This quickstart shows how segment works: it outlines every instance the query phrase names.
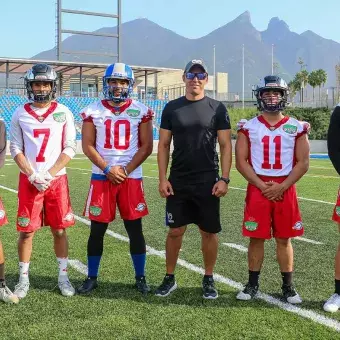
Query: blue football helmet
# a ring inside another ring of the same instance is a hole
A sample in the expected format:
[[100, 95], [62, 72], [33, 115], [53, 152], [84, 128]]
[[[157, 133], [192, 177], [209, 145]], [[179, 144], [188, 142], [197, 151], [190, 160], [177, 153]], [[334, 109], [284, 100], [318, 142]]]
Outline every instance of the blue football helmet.
[[[133, 71], [131, 67], [123, 63], [115, 63], [108, 66], [105, 71], [103, 78], [103, 95], [106, 100], [110, 100], [117, 103], [124, 101], [128, 99], [133, 91], [133, 86], [135, 82], [134, 75]], [[123, 79], [128, 81], [128, 87], [114, 86], [109, 86], [108, 81], [111, 79]], [[114, 95], [119, 91], [119, 95]]]

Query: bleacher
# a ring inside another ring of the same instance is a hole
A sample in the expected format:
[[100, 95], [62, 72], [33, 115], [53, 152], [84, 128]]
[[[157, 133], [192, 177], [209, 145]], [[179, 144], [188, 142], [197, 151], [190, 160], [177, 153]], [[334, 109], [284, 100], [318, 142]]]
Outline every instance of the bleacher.
[[[23, 105], [27, 101], [27, 97], [23, 96], [15, 95], [2, 95], [0, 98], [0, 118], [4, 119], [5, 125], [8, 134], [12, 115], [15, 110], [19, 105]], [[69, 108], [74, 115], [75, 119], [75, 122], [79, 124], [81, 120], [79, 114], [83, 108], [95, 101], [100, 99], [95, 97], [58, 97], [57, 101], [63, 104]], [[155, 113], [153, 135], [154, 140], [159, 140], [159, 133], [157, 127], [160, 125], [161, 113], [167, 101], [165, 100], [155, 100], [148, 99], [144, 100], [139, 100], [143, 103], [151, 108]], [[77, 140], [81, 139], [80, 131], [77, 128]]]

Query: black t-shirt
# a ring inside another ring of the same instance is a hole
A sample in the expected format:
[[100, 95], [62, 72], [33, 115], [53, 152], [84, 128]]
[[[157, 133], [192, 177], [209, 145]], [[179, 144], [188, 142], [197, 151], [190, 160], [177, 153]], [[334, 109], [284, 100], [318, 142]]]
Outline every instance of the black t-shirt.
[[230, 129], [230, 121], [226, 107], [220, 102], [211, 98], [207, 97], [197, 101], [190, 101], [185, 97], [181, 97], [177, 99], [169, 102], [163, 109], [160, 128], [170, 130], [173, 136], [174, 150], [172, 154], [172, 162], [170, 172], [170, 180], [179, 182], [200, 183], [212, 180], [217, 176], [219, 168], [219, 162], [216, 150], [217, 135], [217, 131]]
[[330, 159], [335, 169], [338, 173], [340, 176], [340, 119], [340, 107], [339, 105], [335, 107], [331, 116], [328, 132], [327, 138], [328, 152]]

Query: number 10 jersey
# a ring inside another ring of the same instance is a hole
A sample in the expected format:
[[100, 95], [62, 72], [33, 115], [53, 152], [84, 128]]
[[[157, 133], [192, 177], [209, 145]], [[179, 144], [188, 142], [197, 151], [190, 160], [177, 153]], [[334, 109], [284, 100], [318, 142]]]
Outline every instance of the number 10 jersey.
[[239, 123], [239, 132], [243, 133], [248, 138], [249, 148], [249, 153], [248, 160], [257, 175], [272, 176], [288, 176], [295, 164], [295, 150], [296, 140], [301, 136], [307, 132], [307, 125], [301, 123], [296, 119], [286, 116], [273, 127], [260, 115], [246, 122]]
[[[82, 111], [81, 116], [84, 122], [91, 122], [95, 125], [96, 131], [96, 150], [110, 166], [118, 166], [116, 165], [126, 166], [131, 160], [138, 150], [140, 145], [139, 134], [139, 130], [140, 124], [150, 121], [153, 117], [153, 111], [140, 102], [129, 99], [121, 106], [116, 108], [112, 106], [105, 100], [98, 101], [88, 106]], [[129, 176], [129, 178], [142, 178], [142, 167], [138, 166]], [[103, 175], [103, 171], [93, 164], [92, 170], [93, 174], [99, 174]]]

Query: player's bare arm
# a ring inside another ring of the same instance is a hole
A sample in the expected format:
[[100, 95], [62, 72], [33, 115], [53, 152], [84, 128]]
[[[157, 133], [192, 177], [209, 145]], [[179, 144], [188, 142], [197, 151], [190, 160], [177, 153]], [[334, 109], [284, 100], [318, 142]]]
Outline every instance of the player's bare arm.
[[170, 130], [160, 128], [159, 133], [159, 138], [157, 158], [158, 165], [159, 171], [159, 189], [160, 195], [164, 198], [174, 194], [172, 187], [170, 183], [167, 179], [167, 170], [169, 161], [170, 153], [170, 147], [172, 138], [172, 134]]
[[275, 200], [283, 194], [285, 190], [287, 190], [290, 186], [294, 184], [308, 171], [309, 165], [309, 161], [310, 147], [307, 134], [304, 134], [298, 138], [296, 142], [296, 146], [295, 153], [296, 163], [288, 177], [281, 183], [274, 183], [266, 188], [263, 192], [264, 196], [271, 200]]
[[244, 134], [239, 132], [237, 138], [235, 149], [236, 159], [236, 168], [246, 180], [250, 183], [254, 185], [262, 191], [266, 189], [267, 185], [257, 176], [254, 170], [248, 161], [249, 151], [249, 144], [247, 138]]
[[[103, 171], [108, 164], [107, 163], [98, 152], [95, 147], [96, 143], [96, 130], [95, 125], [91, 122], [84, 122], [82, 126], [82, 148], [84, 153], [90, 160], [90, 161]], [[110, 181], [116, 184], [123, 182], [127, 177], [124, 172], [121, 166], [112, 166], [108, 174], [106, 175]]]
[[153, 133], [152, 120], [148, 121], [140, 124], [139, 129], [139, 134], [140, 146], [138, 150], [131, 160], [126, 166], [125, 169], [126, 167], [127, 174], [129, 174], [133, 171], [139, 166], [149, 157], [152, 152], [153, 148]]
[[[230, 170], [232, 162], [232, 152], [231, 133], [231, 129], [227, 130], [218, 130], [217, 133], [218, 141], [220, 148], [220, 158], [222, 174], [222, 177], [229, 178]], [[226, 195], [228, 190], [228, 185], [223, 181], [218, 181], [213, 188], [212, 194], [218, 197], [222, 197]]]

